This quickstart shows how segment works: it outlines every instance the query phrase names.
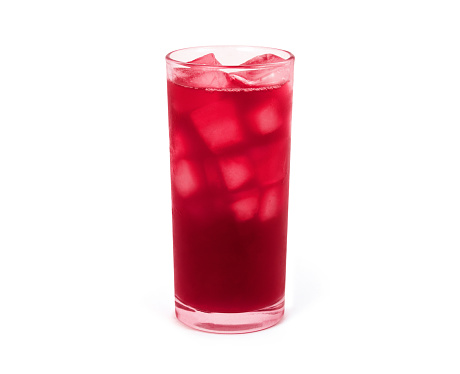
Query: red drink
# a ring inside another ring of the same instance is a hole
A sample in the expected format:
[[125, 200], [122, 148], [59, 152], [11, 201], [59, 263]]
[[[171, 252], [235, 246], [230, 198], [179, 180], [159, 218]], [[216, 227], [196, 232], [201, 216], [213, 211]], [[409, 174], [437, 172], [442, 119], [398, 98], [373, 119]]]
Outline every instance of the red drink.
[[[170, 135], [175, 289], [177, 302], [176, 309], [179, 319], [195, 328], [218, 332], [238, 332], [253, 331], [273, 325], [281, 318], [284, 306], [290, 146], [290, 127], [292, 100], [292, 71], [293, 57], [286, 60], [270, 53], [245, 61], [246, 68], [222, 68], [212, 53], [191, 62], [187, 69], [180, 65], [168, 66], [168, 94]], [[227, 318], [219, 320], [216, 313]]]

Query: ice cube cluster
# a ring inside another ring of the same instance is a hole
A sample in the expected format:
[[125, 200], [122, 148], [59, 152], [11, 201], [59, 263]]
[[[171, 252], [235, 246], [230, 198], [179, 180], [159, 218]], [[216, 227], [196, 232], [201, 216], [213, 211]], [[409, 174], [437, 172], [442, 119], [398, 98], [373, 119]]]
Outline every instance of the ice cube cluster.
[[[194, 108], [186, 103], [181, 103], [181, 109], [188, 105], [187, 117], [190, 122], [195, 139], [206, 147], [208, 157], [196, 157], [190, 135], [178, 128], [171, 132], [172, 177], [173, 187], [180, 198], [191, 202], [187, 206], [199, 215], [208, 209], [209, 201], [232, 214], [237, 221], [247, 221], [253, 219], [267, 221], [277, 216], [282, 209], [286, 190], [289, 165], [289, 141], [286, 136], [280, 137], [275, 134], [288, 121], [274, 96], [267, 95], [265, 99], [247, 106], [243, 111], [237, 107], [234, 100], [227, 96], [209, 101], [204, 105]], [[188, 87], [203, 88], [214, 84], [221, 88], [252, 88], [274, 82], [281, 83], [286, 76], [285, 67], [276, 65], [270, 69], [260, 69], [234, 73], [229, 73], [214, 69], [177, 69], [175, 78], [177, 83]], [[286, 61], [275, 55], [260, 55], [242, 64], [258, 66], [265, 64]], [[213, 54], [208, 54], [190, 62], [197, 65], [221, 66]]]
[[255, 57], [241, 64], [241, 68], [233, 67], [223, 67], [212, 52], [189, 62], [189, 67], [175, 67], [172, 72], [172, 81], [177, 84], [189, 87], [210, 89], [225, 90], [231, 89], [236, 90], [252, 89], [270, 86], [282, 85], [288, 81], [290, 69], [289, 65], [281, 62], [287, 62], [282, 58], [272, 54], [266, 54]]

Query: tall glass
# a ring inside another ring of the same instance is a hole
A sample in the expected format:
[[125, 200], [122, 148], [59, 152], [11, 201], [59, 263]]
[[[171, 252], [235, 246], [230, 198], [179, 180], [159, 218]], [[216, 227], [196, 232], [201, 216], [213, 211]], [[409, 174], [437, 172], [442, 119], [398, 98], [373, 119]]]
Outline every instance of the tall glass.
[[294, 56], [287, 51], [269, 48], [238, 46], [214, 46], [182, 49], [166, 55], [168, 94], [175, 289], [177, 318], [185, 324], [199, 330], [220, 333], [244, 333], [268, 328], [281, 320], [284, 310], [288, 209], [291, 118]]

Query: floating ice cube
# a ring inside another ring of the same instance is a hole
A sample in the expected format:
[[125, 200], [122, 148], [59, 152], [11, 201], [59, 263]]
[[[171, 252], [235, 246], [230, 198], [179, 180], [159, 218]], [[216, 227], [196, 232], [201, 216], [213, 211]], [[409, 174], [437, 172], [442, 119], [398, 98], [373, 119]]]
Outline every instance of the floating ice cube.
[[173, 183], [178, 193], [183, 197], [188, 197], [194, 194], [198, 189], [200, 185], [200, 180], [199, 176], [198, 167], [190, 161], [186, 160], [180, 160], [175, 164], [173, 168], [172, 176]]
[[289, 64], [276, 64], [281, 62], [286, 61], [280, 57], [272, 54], [267, 54], [263, 55], [257, 56], [240, 65], [254, 65], [254, 69], [240, 71], [228, 74], [230, 80], [231, 80], [230, 84], [237, 85], [241, 87], [259, 87], [281, 85], [289, 80], [290, 70]]
[[265, 221], [275, 217], [280, 211], [281, 205], [282, 190], [280, 186], [269, 187], [262, 195], [259, 212], [259, 216], [260, 220]]
[[221, 100], [197, 109], [191, 113], [191, 118], [198, 132], [211, 151], [218, 153], [226, 148], [236, 144], [244, 139], [233, 102], [228, 100]]
[[259, 181], [262, 185], [272, 184], [281, 181], [287, 177], [289, 168], [289, 143], [288, 139], [283, 139], [280, 141], [274, 142], [261, 146], [253, 148], [250, 153], [251, 157], [253, 161], [256, 174]]
[[279, 128], [283, 123], [283, 119], [280, 114], [277, 101], [272, 99], [271, 101], [265, 102], [262, 106], [258, 106], [250, 112], [249, 117], [249, 122], [254, 131], [259, 134], [264, 135], [273, 132]]
[[182, 86], [198, 88], [205, 88], [224, 89], [229, 87], [232, 85], [232, 81], [227, 73], [216, 69], [196, 68], [175, 68], [173, 75], [173, 82]]
[[208, 88], [223, 89], [229, 87], [231, 83], [230, 79], [225, 72], [220, 71], [216, 70], [208, 70], [210, 71], [205, 71], [194, 77], [191, 81], [192, 87], [204, 88]]
[[229, 73], [228, 76], [229, 82], [227, 83], [230, 87], [236, 85], [240, 87], [244, 87], [253, 88], [258, 87], [279, 86], [285, 83], [289, 80], [289, 68], [282, 66], [280, 67], [271, 67], [263, 68], [259, 70], [254, 70], [244, 71], [233, 73]]
[[252, 170], [250, 162], [248, 158], [243, 156], [237, 156], [235, 157], [222, 157], [219, 162], [222, 174], [224, 178], [225, 183], [230, 190], [236, 189], [240, 187], [250, 180], [252, 174]]
[[258, 209], [258, 200], [259, 200], [258, 196], [257, 191], [251, 191], [241, 195], [233, 204], [232, 202], [231, 208], [237, 220], [241, 221], [245, 221], [250, 219], [254, 217], [257, 213]]
[[249, 65], [264, 64], [280, 62], [286, 61], [286, 60], [276, 55], [272, 54], [262, 54], [264, 55], [259, 55], [241, 64], [242, 65]]
[[212, 65], [216, 66], [217, 65], [221, 65], [221, 64], [217, 59], [214, 54], [215, 53], [210, 53], [205, 55], [191, 61], [188, 63], [199, 64], [208, 65]]
[[207, 68], [204, 66], [219, 66], [221, 65], [212, 52], [189, 62], [190, 64], [203, 65], [201, 66], [182, 68], [175, 67], [172, 73], [174, 83], [175, 83], [185, 86], [199, 88], [207, 88], [222, 89], [227, 88], [234, 82], [230, 78], [227, 73], [218, 69], [211, 68]]

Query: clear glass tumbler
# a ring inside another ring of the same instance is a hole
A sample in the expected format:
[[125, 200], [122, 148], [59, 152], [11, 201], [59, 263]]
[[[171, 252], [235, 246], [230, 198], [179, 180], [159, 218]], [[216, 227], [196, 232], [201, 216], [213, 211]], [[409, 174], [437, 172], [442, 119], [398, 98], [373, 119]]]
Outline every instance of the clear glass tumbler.
[[239, 46], [213, 46], [182, 49], [166, 55], [169, 117], [175, 289], [177, 318], [185, 324], [199, 330], [220, 333], [242, 333], [265, 329], [279, 322], [283, 316], [286, 266], [286, 247], [288, 216], [289, 172], [294, 55], [286, 51], [270, 48]]

